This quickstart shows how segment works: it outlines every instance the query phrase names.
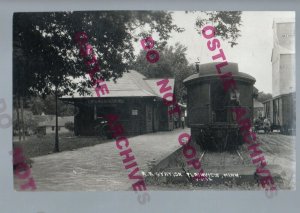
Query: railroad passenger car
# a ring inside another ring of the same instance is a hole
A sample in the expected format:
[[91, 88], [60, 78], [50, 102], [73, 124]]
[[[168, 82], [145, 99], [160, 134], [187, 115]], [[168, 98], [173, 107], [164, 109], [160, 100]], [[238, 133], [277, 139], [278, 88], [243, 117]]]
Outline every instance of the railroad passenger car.
[[256, 80], [252, 76], [238, 71], [238, 63], [230, 63], [222, 68], [222, 73], [231, 72], [233, 78], [236, 82], [237, 90], [225, 92], [222, 81], [217, 73], [216, 64], [218, 63], [208, 63], [199, 66], [199, 72], [190, 76], [183, 81], [187, 89], [187, 124], [191, 129], [192, 139], [203, 149], [216, 150], [220, 151], [230, 149], [236, 149], [238, 145], [242, 143], [242, 139], [239, 131], [239, 127], [236, 121], [235, 114], [232, 109], [238, 106], [246, 108], [248, 112], [246, 117], [252, 120], [253, 112], [253, 86]]

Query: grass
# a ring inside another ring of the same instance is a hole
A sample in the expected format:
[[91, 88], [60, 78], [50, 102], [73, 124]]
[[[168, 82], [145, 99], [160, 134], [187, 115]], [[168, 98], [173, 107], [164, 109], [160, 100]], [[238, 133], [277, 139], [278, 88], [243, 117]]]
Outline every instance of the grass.
[[[14, 147], [19, 146], [21, 146], [23, 150], [24, 155], [29, 158], [45, 155], [53, 153], [55, 141], [55, 136], [54, 134], [51, 134], [40, 137], [35, 136], [30, 136], [24, 141], [19, 142], [14, 140], [13, 145]], [[112, 141], [112, 140], [100, 138], [101, 137], [89, 137], [77, 136], [73, 136], [69, 134], [60, 134], [59, 137], [59, 146], [60, 152], [72, 150], [80, 148], [108, 142]]]

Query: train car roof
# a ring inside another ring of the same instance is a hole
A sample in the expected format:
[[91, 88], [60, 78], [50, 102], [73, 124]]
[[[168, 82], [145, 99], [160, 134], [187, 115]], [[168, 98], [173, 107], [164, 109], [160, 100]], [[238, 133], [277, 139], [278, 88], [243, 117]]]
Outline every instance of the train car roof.
[[[192, 80], [206, 78], [213, 77], [217, 77], [218, 75], [216, 65], [220, 63], [221, 62], [211, 62], [213, 63], [200, 64], [199, 67], [199, 73], [194, 74], [190, 76], [183, 81], [185, 83]], [[233, 77], [233, 78], [244, 79], [249, 81], [253, 81], [253, 84], [256, 80], [256, 79], [250, 75], [242, 72], [239, 72], [238, 65], [237, 63], [229, 62], [227, 63], [229, 64], [221, 68], [222, 73], [231, 72]]]

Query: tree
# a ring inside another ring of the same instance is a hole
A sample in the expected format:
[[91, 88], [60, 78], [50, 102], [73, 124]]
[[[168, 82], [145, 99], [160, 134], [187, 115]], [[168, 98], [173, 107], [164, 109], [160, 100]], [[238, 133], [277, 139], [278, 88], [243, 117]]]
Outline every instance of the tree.
[[175, 86], [174, 90], [175, 90], [176, 97], [178, 101], [183, 100], [184, 94], [186, 94], [186, 90], [183, 84], [183, 80], [192, 74], [193, 74], [194, 70], [193, 66], [189, 65], [186, 56], [186, 52], [187, 48], [179, 43], [176, 43], [175, 46], [166, 46], [163, 50], [159, 52], [161, 58], [156, 63], [152, 64], [148, 62], [145, 58], [146, 53], [145, 51], [141, 51], [136, 60], [131, 67], [139, 72], [149, 78], [175, 78]]
[[262, 102], [272, 99], [272, 94], [268, 93], [264, 93], [263, 91], [259, 92], [259, 90], [255, 87], [254, 86], [253, 93], [253, 98], [254, 98], [260, 102], [262, 103]]
[[[85, 76], [87, 70], [84, 64], [84, 60], [79, 56], [79, 52], [73, 39], [76, 32], [84, 31], [88, 34], [90, 43], [94, 46], [94, 50], [97, 54], [101, 69], [101, 73], [97, 74], [106, 80], [115, 79], [121, 76], [123, 72], [128, 70], [128, 62], [134, 58], [132, 41], [139, 38], [132, 34], [135, 28], [141, 25], [148, 25], [152, 28], [147, 33], [158, 32], [162, 41], [168, 39], [169, 34], [172, 30], [181, 31], [178, 27], [172, 24], [172, 18], [171, 13], [156, 11], [158, 12], [110, 11], [103, 11], [99, 12], [68, 12], [46, 13], [18, 13], [14, 14], [14, 49], [15, 63], [14, 75], [20, 77], [25, 77], [16, 79], [15, 84], [15, 93], [19, 91], [24, 98], [27, 95], [44, 95], [53, 94], [56, 86], [60, 95], [65, 94], [72, 95], [75, 90], [82, 94], [88, 92], [87, 88], [92, 86]], [[73, 78], [78, 78], [80, 77], [84, 79], [79, 82], [74, 83]]]
[[272, 94], [268, 93], [260, 92], [258, 94], [257, 100], [260, 102], [262, 102], [272, 99]]
[[[40, 115], [43, 113], [47, 114], [48, 115], [54, 115], [56, 110], [55, 107], [55, 96], [51, 95], [49, 95], [44, 98], [45, 99], [38, 97], [30, 97], [26, 103], [25, 104], [25, 108], [27, 108], [31, 110], [34, 115]], [[58, 114], [61, 116], [72, 116], [74, 113], [74, 106], [72, 105], [66, 104], [60, 100], [58, 100]]]
[[[39, 120], [37, 120], [34, 116], [32, 112], [25, 110], [24, 111], [24, 130], [21, 131], [24, 131], [24, 134], [28, 131], [36, 132], [38, 125]], [[17, 111], [15, 110], [14, 109], [13, 114], [14, 114], [13, 125], [14, 130], [19, 128], [19, 124], [20, 125], [17, 121], [17, 117], [16, 115]]]
[[[201, 12], [202, 16], [198, 17], [197, 21], [196, 22], [196, 26], [200, 29], [205, 25], [214, 23], [212, 24], [215, 26], [216, 30], [216, 35], [220, 37], [224, 40], [227, 40], [230, 45], [231, 43], [231, 47], [232, 47], [238, 44], [237, 41], [238, 37], [240, 37], [240, 31], [239, 27], [241, 26], [241, 16], [242, 12], [240, 11], [209, 11], [207, 12]], [[199, 33], [202, 33], [201, 32], [199, 29]]]

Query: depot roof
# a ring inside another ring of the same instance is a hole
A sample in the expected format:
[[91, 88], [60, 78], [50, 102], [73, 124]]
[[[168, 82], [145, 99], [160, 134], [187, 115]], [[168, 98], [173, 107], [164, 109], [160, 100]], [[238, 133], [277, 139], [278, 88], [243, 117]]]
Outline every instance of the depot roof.
[[[100, 98], [123, 97], [158, 97], [162, 98], [162, 94], [159, 92], [159, 88], [156, 84], [157, 81], [161, 80], [161, 78], [155, 79], [147, 79], [145, 76], [134, 70], [130, 70], [130, 71], [123, 74], [123, 76], [117, 79], [116, 83], [112, 81], [106, 81], [107, 86], [110, 93], [104, 95], [100, 97], [97, 97], [97, 95], [94, 88], [90, 88], [91, 95], [81, 95], [78, 93], [76, 93], [72, 96], [63, 96], [62, 99], [72, 99], [93, 98]], [[166, 78], [169, 80], [169, 84], [172, 88], [172, 93], [174, 90], [174, 78]]]

